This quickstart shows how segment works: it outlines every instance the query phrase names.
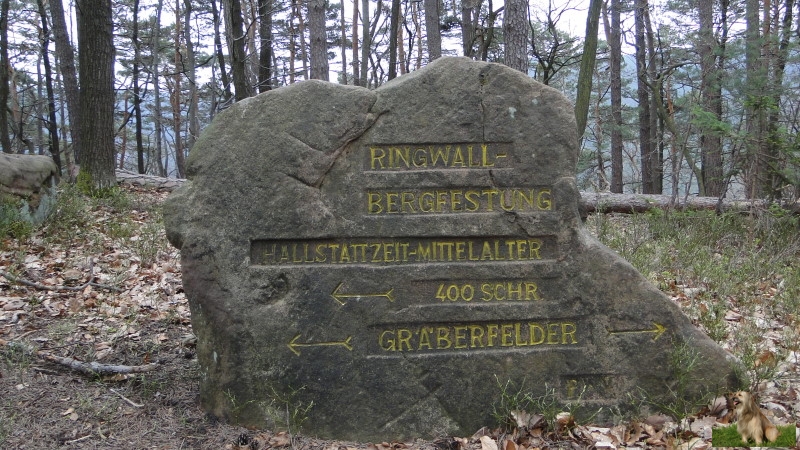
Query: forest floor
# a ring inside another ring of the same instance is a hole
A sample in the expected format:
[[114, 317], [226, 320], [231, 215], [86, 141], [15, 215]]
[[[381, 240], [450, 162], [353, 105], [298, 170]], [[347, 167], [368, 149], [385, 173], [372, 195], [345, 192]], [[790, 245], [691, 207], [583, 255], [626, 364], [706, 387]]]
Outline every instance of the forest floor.
[[[0, 449], [201, 449], [390, 450], [407, 448], [425, 450], [530, 450], [537, 448], [665, 448], [705, 449], [711, 446], [711, 427], [731, 420], [724, 399], [681, 419], [659, 415], [613, 424], [575, 424], [562, 414], [549, 423], [538, 416], [514, 417], [522, 427], [504, 434], [491, 423], [471, 436], [443, 436], [433, 441], [359, 443], [322, 440], [300, 434], [245, 429], [220, 422], [202, 412], [198, 404], [199, 369], [195, 355], [196, 339], [192, 333], [189, 308], [182, 289], [179, 254], [165, 239], [159, 207], [167, 192], [128, 186], [111, 198], [98, 201], [69, 191], [62, 195], [57, 213], [45, 226], [34, 230], [16, 230], [20, 238], [0, 236]], [[776, 424], [796, 424], [800, 410], [800, 377], [797, 348], [787, 344], [786, 327], [800, 335], [795, 316], [792, 320], [767, 314], [763, 318], [768, 333], [759, 335], [762, 341], [775, 343], [756, 356], [776, 369], [758, 385], [762, 405]], [[676, 303], [686, 308], [697, 287], [671, 284], [662, 287]], [[721, 326], [736, 327], [744, 315], [732, 307], [722, 312]]]

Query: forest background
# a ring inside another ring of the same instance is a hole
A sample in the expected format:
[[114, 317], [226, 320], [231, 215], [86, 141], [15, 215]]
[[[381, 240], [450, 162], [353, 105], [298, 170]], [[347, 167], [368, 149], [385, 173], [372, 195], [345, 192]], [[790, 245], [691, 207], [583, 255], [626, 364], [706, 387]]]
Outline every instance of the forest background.
[[461, 56], [507, 64], [559, 90], [575, 101], [581, 139], [578, 175], [582, 189], [623, 193], [646, 193], [796, 201], [800, 188], [800, 143], [798, 139], [800, 9], [794, 0], [595, 0], [576, 2], [505, 0], [237, 0], [1, 0], [0, 85], [0, 138], [4, 152], [51, 154], [65, 177], [74, 181], [82, 168], [84, 182], [93, 187], [112, 186], [116, 168], [183, 179], [186, 159], [201, 131], [221, 109], [258, 93], [311, 78], [374, 88], [443, 56]]

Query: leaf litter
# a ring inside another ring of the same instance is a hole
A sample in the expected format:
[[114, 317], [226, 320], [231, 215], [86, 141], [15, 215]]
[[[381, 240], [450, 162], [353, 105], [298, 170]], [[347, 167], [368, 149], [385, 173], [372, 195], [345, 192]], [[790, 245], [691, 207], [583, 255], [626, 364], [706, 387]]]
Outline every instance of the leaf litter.
[[[430, 441], [361, 443], [322, 440], [300, 434], [246, 429], [225, 424], [204, 413], [198, 405], [199, 370], [195, 356], [188, 303], [182, 288], [179, 252], [167, 243], [157, 210], [168, 193], [142, 186], [124, 186], [135, 207], [119, 209], [102, 205], [91, 208], [91, 221], [71, 239], [52, 239], [40, 230], [24, 241], [4, 238], [0, 246], [0, 448], [38, 449], [57, 448], [259, 449], [280, 448], [327, 450], [494, 450], [662, 448], [703, 450], [711, 447], [711, 428], [731, 423], [731, 409], [724, 397], [717, 398], [704, 408], [679, 422], [663, 415], [615, 424], [580, 424], [567, 412], [560, 413], [552, 425], [534, 411], [509, 411], [513, 430], [485, 427], [468, 437], [449, 436]], [[787, 324], [764, 307], [745, 314], [730, 301], [722, 316], [729, 336], [747, 324], [757, 327], [767, 345], [756, 357], [756, 364], [777, 366], [776, 375], [759, 386], [761, 406], [775, 424], [797, 423], [800, 406], [800, 350], [786, 341], [787, 332], [800, 337], [799, 327], [786, 331]], [[696, 298], [703, 295], [703, 286], [683, 286], [673, 282], [664, 291], [684, 310], [696, 306]], [[105, 364], [111, 367], [157, 367], [141, 373], [119, 372], [88, 376], [62, 362]], [[767, 297], [784, 288], [781, 280], [764, 280], [754, 288]], [[723, 347], [733, 350], [733, 343], [722, 342]]]

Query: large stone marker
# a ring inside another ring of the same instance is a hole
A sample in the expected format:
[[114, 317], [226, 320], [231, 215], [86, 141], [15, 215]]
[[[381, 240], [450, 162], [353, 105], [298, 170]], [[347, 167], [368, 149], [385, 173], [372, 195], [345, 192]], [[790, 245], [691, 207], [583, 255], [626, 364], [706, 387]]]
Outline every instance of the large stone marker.
[[187, 163], [190, 181], [172, 195], [164, 208], [168, 237], [181, 250], [184, 286], [189, 298], [202, 373], [201, 403], [212, 414], [246, 425], [274, 427], [313, 401], [304, 429], [320, 437], [370, 440], [469, 434], [492, 423], [492, 405], [506, 381], [540, 395], [552, 390], [560, 403], [579, 401], [589, 410], [627, 404], [629, 392], [668, 398], [675, 381], [670, 356], [676, 348], [688, 346], [702, 358], [690, 384], [700, 392], [714, 392], [737, 382], [734, 367], [723, 350], [695, 328], [679, 310], [628, 263], [592, 238], [581, 224], [575, 180], [577, 138], [572, 106], [560, 93], [502, 65], [446, 57], [374, 90], [315, 81], [304, 82], [241, 101], [217, 117], [198, 141]]

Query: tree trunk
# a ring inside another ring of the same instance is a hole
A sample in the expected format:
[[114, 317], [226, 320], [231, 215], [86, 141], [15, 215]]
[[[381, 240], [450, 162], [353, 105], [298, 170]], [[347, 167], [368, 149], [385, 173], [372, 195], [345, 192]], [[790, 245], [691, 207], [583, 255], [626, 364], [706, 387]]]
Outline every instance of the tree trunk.
[[140, 63], [140, 45], [138, 33], [138, 20], [139, 0], [134, 0], [133, 5], [132, 42], [134, 50], [134, 57], [132, 65], [133, 93], [133, 103], [135, 123], [135, 135], [138, 173], [142, 174], [146, 172], [143, 141], [142, 130], [141, 96], [139, 83]]
[[47, 20], [47, 15], [43, 0], [37, 0], [37, 3], [42, 23], [42, 56], [45, 73], [45, 79], [48, 103], [47, 103], [49, 120], [47, 126], [49, 135], [50, 145], [50, 153], [58, 169], [59, 178], [62, 171], [62, 167], [61, 156], [59, 147], [58, 124], [56, 115], [55, 100], [52, 78], [52, 73], [49, 56], [48, 47], [50, 36]]
[[326, 27], [326, 9], [327, 4], [326, 0], [307, 0], [308, 16], [308, 20], [310, 43], [311, 79], [316, 79], [329, 81], [328, 47]]
[[774, 51], [771, 57], [770, 91], [772, 96], [770, 109], [766, 119], [767, 144], [769, 161], [769, 186], [768, 197], [777, 199], [782, 196], [781, 190], [783, 182], [780, 165], [783, 158], [781, 144], [784, 139], [780, 130], [781, 125], [779, 122], [784, 90], [783, 83], [792, 29], [794, 0], [784, 0], [784, 15], [779, 24], [779, 4], [776, 0], [774, 9], [775, 37], [780, 33], [780, 38], [777, 45], [773, 44]]
[[591, 0], [586, 23], [586, 31], [584, 47], [578, 79], [578, 89], [575, 107], [575, 111], [578, 128], [578, 134], [579, 140], [581, 140], [587, 124], [589, 106], [592, 87], [592, 81], [596, 59], [599, 25], [599, 18], [602, 0]]
[[[718, 63], [718, 55], [719, 51], [714, 33], [713, 12], [714, 1], [699, 1], [698, 6], [699, 28], [697, 48], [700, 59], [701, 75], [701, 103], [704, 111], [710, 114], [713, 121], [722, 122], [721, 81]], [[702, 184], [705, 190], [699, 195], [718, 197], [724, 194], [722, 150], [722, 138], [713, 123], [701, 127], [702, 132], [700, 136]]]
[[116, 186], [114, 159], [114, 105], [115, 101], [114, 84], [114, 56], [112, 10], [111, 0], [77, 0], [80, 84], [79, 102], [82, 122], [93, 125], [80, 127], [81, 164], [78, 182], [86, 190], [102, 190]]
[[192, 0], [184, 0], [185, 9], [184, 14], [184, 42], [186, 50], [186, 55], [184, 63], [184, 72], [187, 78], [188, 86], [189, 103], [188, 108], [188, 133], [186, 145], [186, 153], [190, 153], [199, 134], [200, 128], [198, 117], [199, 100], [195, 66], [196, 64], [196, 58], [192, 40], [191, 39], [191, 24]]
[[163, 5], [163, 0], [158, 0], [153, 27], [151, 47], [152, 60], [153, 86], [154, 108], [153, 114], [156, 152], [158, 171], [159, 175], [163, 177], [167, 177], [162, 155], [162, 131], [163, 127], [162, 120], [162, 109], [160, 91], [160, 52], [161, 12]]
[[175, 22], [174, 45], [174, 63], [175, 67], [173, 83], [174, 84], [170, 99], [172, 108], [174, 144], [176, 169], [178, 178], [185, 178], [185, 159], [182, 136], [181, 97], [181, 74], [185, 69], [183, 65], [183, 59], [180, 52], [181, 46], [180, 40], [182, 32], [181, 28], [182, 24], [180, 13], [180, 0], [175, 0]]
[[[749, 211], [755, 209], [764, 209], [770, 206], [767, 202], [757, 201], [740, 201], [723, 199], [716, 197], [688, 197], [682, 200], [666, 195], [618, 194], [581, 192], [581, 199], [582, 209], [587, 213], [622, 213], [626, 214], [646, 212], [658, 209], [665, 210], [709, 210], [721, 212], [736, 211]], [[800, 214], [800, 203], [782, 206], [794, 214]]]
[[240, 0], [224, 0], [225, 10], [225, 14], [227, 25], [227, 32], [231, 49], [231, 63], [236, 101], [240, 101], [252, 95], [250, 87], [247, 81], [245, 44], [244, 39], [243, 20]]
[[748, 198], [762, 198], [765, 194], [765, 185], [767, 166], [764, 132], [765, 112], [766, 67], [765, 62], [761, 57], [761, 39], [759, 10], [760, 0], [746, 0], [745, 58], [746, 70], [746, 93], [745, 110], [746, 132], [745, 144], [748, 158], [745, 177]]
[[346, 35], [345, 8], [345, 4], [344, 0], [340, 0], [340, 18], [341, 44], [340, 53], [341, 51], [342, 69], [340, 83], [346, 85], [348, 84], [347, 53], [347, 49], [346, 42], [347, 38]]
[[[220, 28], [220, 21], [219, 12], [217, 8], [217, 0], [211, 0], [213, 25], [214, 29], [214, 41], [215, 51], [220, 71], [220, 78], [223, 88], [224, 103], [228, 104], [233, 96], [231, 89], [230, 83], [226, 69], [224, 55], [222, 47]], [[159, 18], [160, 16], [160, 5], [159, 7]], [[163, 1], [159, 0], [159, 5]]]
[[475, 51], [476, 29], [478, 21], [478, 16], [480, 9], [482, 0], [463, 0], [461, 14], [462, 44], [463, 56], [471, 58], [475, 56]]
[[69, 121], [69, 131], [72, 142], [71, 148], [66, 146], [64, 152], [69, 180], [74, 180], [75, 174], [73, 161], [77, 161], [78, 156], [77, 151], [80, 147], [79, 140], [80, 116], [78, 107], [79, 89], [73, 48], [68, 35], [62, 2], [54, 1], [49, 1], [56, 53], [63, 80], [63, 85]]
[[637, 95], [638, 101], [639, 135], [642, 193], [650, 195], [652, 188], [652, 165], [651, 161], [652, 151], [652, 134], [650, 116], [650, 99], [647, 80], [648, 78], [647, 67], [644, 12], [647, 7], [647, 0], [635, 0], [635, 35], [637, 75]]
[[399, 22], [400, 10], [400, 0], [391, 0], [392, 2], [390, 18], [390, 28], [389, 51], [389, 70], [388, 79], [391, 80], [397, 77], [398, 41]]
[[527, 45], [530, 26], [528, 19], [528, 4], [527, 0], [506, 0], [504, 13], [505, 15], [503, 23], [505, 44], [504, 53], [504, 64], [527, 75], [529, 67], [528, 53]]
[[[425, 20], [425, 26], [427, 38], [427, 45], [429, 62], [439, 58], [442, 56], [441, 42], [441, 34], [439, 26], [440, 21], [439, 0], [424, 0]], [[392, 1], [398, 3], [398, 11], [399, 9], [399, 0], [394, 0]]]
[[361, 86], [360, 77], [360, 68], [358, 47], [359, 39], [358, 40], [359, 32], [359, 0], [352, 0], [353, 10], [352, 33], [353, 37], [352, 42], [353, 78], [355, 86]]
[[273, 53], [272, 42], [272, 0], [258, 0], [259, 18], [259, 35], [260, 39], [259, 60], [258, 88], [259, 92], [265, 92], [272, 89], [272, 57]]
[[623, 150], [622, 127], [623, 127], [622, 110], [621, 54], [620, 0], [611, 0], [610, 7], [611, 23], [608, 25], [608, 14], [604, 14], [606, 25], [606, 38], [609, 44], [609, 48], [611, 113], [612, 117], [611, 138], [611, 174], [610, 189], [612, 193], [623, 193], [623, 160], [622, 156]]
[[371, 37], [369, 27], [370, 23], [369, 6], [369, 0], [362, 0], [362, 38], [360, 75], [359, 78], [362, 87], [368, 87], [368, 65], [371, 46]]
[[309, 61], [306, 42], [306, 25], [303, 13], [302, 0], [294, 0], [296, 7], [296, 12], [298, 20], [298, 32], [301, 62], [303, 67], [303, 79], [305, 80], [309, 79], [309, 69], [308, 65]]
[[8, 29], [10, 0], [3, 0], [0, 4], [0, 106], [0, 142], [3, 152], [12, 153], [12, 146], [8, 126], [8, 116], [7, 109], [10, 86], [9, 73], [8, 69], [9, 65], [8, 46]]
[[[651, 154], [650, 159], [650, 167], [651, 183], [649, 193], [654, 194], [661, 194], [663, 187], [663, 124], [659, 128], [658, 114], [657, 110], [658, 106], [654, 100], [656, 94], [653, 94], [649, 103], [650, 135], [651, 138], [650, 147]], [[645, 7], [642, 12], [645, 26], [648, 59], [647, 72], [649, 81], [647, 85], [654, 89], [652, 84], [657, 77], [656, 72], [656, 56], [654, 38], [649, 12], [649, 8]]]

